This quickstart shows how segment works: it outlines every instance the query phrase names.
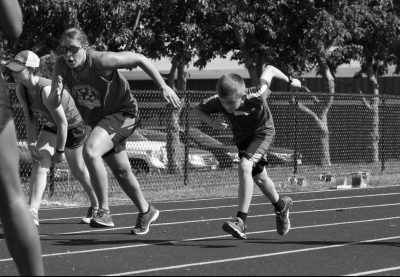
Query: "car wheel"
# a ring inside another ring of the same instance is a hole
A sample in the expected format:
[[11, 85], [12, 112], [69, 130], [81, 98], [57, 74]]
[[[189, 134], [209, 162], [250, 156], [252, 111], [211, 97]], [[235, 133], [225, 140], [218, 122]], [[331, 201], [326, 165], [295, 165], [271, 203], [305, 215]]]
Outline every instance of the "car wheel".
[[150, 168], [146, 161], [139, 159], [131, 159], [130, 162], [131, 167], [132, 171], [135, 175], [142, 174], [147, 174], [150, 172]]

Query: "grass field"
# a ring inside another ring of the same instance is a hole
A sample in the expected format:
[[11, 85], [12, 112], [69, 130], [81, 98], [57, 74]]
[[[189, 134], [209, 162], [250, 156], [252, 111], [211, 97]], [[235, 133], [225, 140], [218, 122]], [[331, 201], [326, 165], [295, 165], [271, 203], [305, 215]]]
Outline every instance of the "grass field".
[[[141, 186], [146, 198], [149, 202], [168, 200], [197, 199], [197, 198], [237, 196], [238, 181], [237, 170], [233, 169], [210, 171], [190, 172], [186, 179], [183, 174], [161, 174], [139, 175], [137, 178]], [[277, 189], [280, 193], [291, 192], [328, 190], [334, 188], [334, 184], [319, 181], [319, 175], [323, 172], [332, 172], [336, 176], [345, 176], [350, 172], [355, 172], [361, 170], [367, 170], [371, 172], [371, 177], [368, 181], [368, 186], [387, 186], [400, 184], [400, 162], [388, 162], [384, 172], [378, 164], [344, 164], [334, 165], [329, 168], [322, 168], [318, 166], [300, 166], [298, 169], [298, 175], [306, 178], [306, 184], [301, 185], [290, 183], [287, 178], [293, 175], [293, 168], [289, 167], [279, 167], [269, 168], [268, 171], [271, 178], [275, 183]], [[59, 206], [84, 206], [88, 205], [88, 199], [81, 186], [77, 181], [70, 177], [68, 180], [63, 180], [54, 183], [52, 192], [49, 185], [42, 203], [42, 207]], [[109, 178], [110, 187], [109, 191], [110, 205], [121, 204], [131, 204], [132, 202], [121, 189], [110, 173]], [[29, 190], [29, 179], [24, 179], [22, 183], [26, 194]], [[262, 193], [255, 187], [255, 194]]]

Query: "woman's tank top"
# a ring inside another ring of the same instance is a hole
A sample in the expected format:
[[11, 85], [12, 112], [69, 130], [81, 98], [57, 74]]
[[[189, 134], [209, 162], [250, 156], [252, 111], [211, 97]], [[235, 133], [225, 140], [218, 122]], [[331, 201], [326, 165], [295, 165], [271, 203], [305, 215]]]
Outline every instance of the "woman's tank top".
[[61, 71], [66, 84], [71, 94], [84, 121], [91, 126], [95, 126], [97, 123], [108, 115], [123, 111], [133, 117], [138, 117], [138, 111], [137, 102], [131, 93], [128, 81], [116, 70], [113, 71], [111, 80], [107, 80], [102, 76], [98, 72], [94, 66], [90, 51], [87, 51], [87, 61], [89, 68], [89, 77], [85, 80], [78, 80], [73, 76], [72, 71], [66, 64], [65, 61], [61, 63], [63, 67]]

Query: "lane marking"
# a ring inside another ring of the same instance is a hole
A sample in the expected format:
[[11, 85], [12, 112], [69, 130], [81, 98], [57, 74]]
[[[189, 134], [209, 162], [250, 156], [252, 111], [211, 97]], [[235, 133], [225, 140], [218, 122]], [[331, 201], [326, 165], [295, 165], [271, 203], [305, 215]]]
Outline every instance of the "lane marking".
[[346, 275], [343, 276], [362, 276], [375, 274], [387, 272], [392, 271], [400, 270], [400, 266], [396, 266], [398, 267], [393, 267], [380, 269], [368, 271], [355, 273]]
[[[400, 192], [396, 193], [376, 194], [367, 195], [349, 196], [329, 198], [310, 199], [298, 200], [292, 201], [295, 203], [311, 202], [324, 201], [335, 200], [350, 199], [359, 198], [378, 197], [387, 196], [400, 195]], [[237, 203], [233, 205], [211, 206], [206, 207], [190, 208], [184, 208], [172, 209], [160, 210], [160, 212], [170, 212], [189, 211], [202, 210], [211, 209], [215, 209], [228, 208], [237, 207]], [[81, 220], [82, 216], [78, 217], [71, 217], [57, 218], [43, 219], [39, 219], [39, 222], [47, 222], [63, 220], [73, 220], [77, 219]], [[112, 217], [117, 216], [134, 215], [139, 212], [129, 212], [127, 213], [120, 213], [112, 214], [111, 213]], [[271, 205], [270, 203], [265, 202], [261, 203], [256, 203], [250, 205], [252, 206]]]
[[[280, 192], [280, 194], [291, 195], [303, 195], [307, 194], [336, 193], [342, 193], [350, 191], [369, 190], [375, 190], [389, 188], [399, 188], [400, 185], [394, 185], [390, 186], [369, 187], [365, 188], [353, 188], [349, 190], [325, 190], [305, 192], [288, 192], [286, 193]], [[203, 198], [196, 199], [176, 200], [155, 201], [151, 203], [165, 204], [172, 203], [198, 202], [205, 201], [209, 201], [229, 199], [237, 199], [237, 196], [231, 196], [227, 197]], [[41, 210], [57, 210], [64, 209], [66, 210], [70, 209], [74, 209], [89, 208], [86, 206], [75, 206], [71, 207], [61, 207], [45, 208], [41, 208]], [[128, 198], [123, 200], [129, 201], [129, 204], [111, 205], [109, 207], [131, 206], [133, 205], [131, 200]], [[254, 194], [253, 197], [266, 197], [262, 194]]]
[[[72, 255], [79, 254], [84, 254], [98, 252], [111, 251], [125, 249], [129, 249], [141, 247], [145, 247], [159, 245], [167, 245], [185, 242], [207, 240], [225, 238], [233, 237], [230, 235], [220, 235], [218, 236], [214, 236], [194, 238], [179, 240], [173, 240], [164, 242], [150, 243], [152, 244], [138, 243], [140, 244], [112, 247], [100, 248], [85, 250], [71, 251], [63, 252], [48, 254], [42, 254], [43, 258], [58, 256]], [[353, 221], [333, 223], [313, 225], [293, 227], [292, 226], [291, 231], [296, 230], [336, 226], [354, 224], [377, 222], [392, 220], [396, 219], [400, 219], [400, 215], [395, 217], [381, 218], [374, 219]], [[270, 230], [267, 230], [251, 232], [246, 233], [249, 235], [256, 234], [262, 234], [267, 233], [276, 232], [275, 228]], [[6, 258], [4, 259], [0, 259], [0, 262], [5, 262], [14, 261], [10, 258]], [[399, 236], [394, 238], [400, 238]]]
[[237, 261], [255, 259], [277, 256], [284, 255], [314, 251], [336, 248], [367, 243], [398, 239], [400, 238], [400, 236], [395, 236], [393, 237], [389, 237], [367, 240], [356, 242], [347, 243], [325, 246], [308, 248], [286, 251], [264, 254], [255, 255], [238, 257], [234, 258], [216, 260], [194, 263], [183, 264], [172, 266], [162, 267], [125, 272], [107, 275], [103, 276], [118, 276], [127, 275], [140, 274], [152, 272], [156, 272], [170, 270], [192, 267], [202, 266], [207, 265], [225, 263], [229, 263]]

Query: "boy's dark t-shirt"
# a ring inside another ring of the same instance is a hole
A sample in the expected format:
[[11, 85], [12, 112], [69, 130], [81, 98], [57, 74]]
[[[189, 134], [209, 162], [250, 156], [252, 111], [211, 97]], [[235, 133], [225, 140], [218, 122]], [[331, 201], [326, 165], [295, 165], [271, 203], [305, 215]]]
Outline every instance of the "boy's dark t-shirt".
[[219, 112], [224, 114], [229, 120], [232, 126], [232, 130], [234, 139], [237, 144], [254, 139], [254, 138], [261, 139], [268, 137], [273, 137], [275, 134], [275, 129], [271, 112], [266, 99], [270, 93], [270, 89], [261, 92], [260, 87], [255, 87], [246, 89], [247, 98], [239, 109], [233, 113], [228, 113], [223, 107], [217, 95], [211, 97], [202, 101], [199, 105], [199, 110], [208, 115]]

